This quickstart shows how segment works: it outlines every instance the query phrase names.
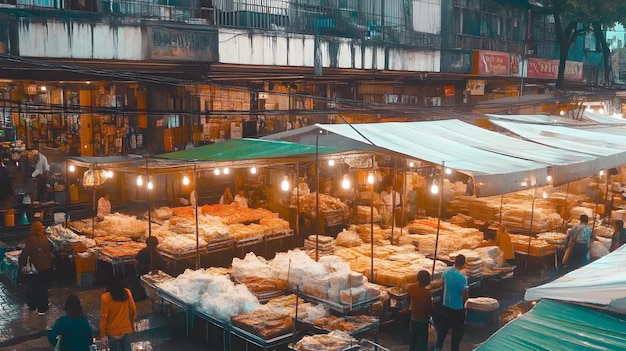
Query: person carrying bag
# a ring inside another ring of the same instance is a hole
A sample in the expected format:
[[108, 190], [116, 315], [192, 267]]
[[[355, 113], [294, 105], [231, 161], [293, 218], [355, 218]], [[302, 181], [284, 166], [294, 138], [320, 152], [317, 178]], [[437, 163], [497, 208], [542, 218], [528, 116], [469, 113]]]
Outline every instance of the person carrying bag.
[[131, 290], [124, 288], [122, 280], [114, 278], [107, 286], [107, 291], [101, 297], [100, 333], [103, 345], [108, 345], [110, 351], [131, 351], [130, 338], [130, 333], [134, 332], [134, 323], [137, 313], [136, 307]]

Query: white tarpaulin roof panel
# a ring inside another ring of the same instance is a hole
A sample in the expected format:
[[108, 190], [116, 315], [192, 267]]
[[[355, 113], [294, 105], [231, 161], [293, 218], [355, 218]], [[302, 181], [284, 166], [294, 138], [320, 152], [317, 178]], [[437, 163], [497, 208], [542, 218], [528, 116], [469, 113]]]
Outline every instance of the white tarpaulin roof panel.
[[618, 313], [626, 313], [626, 275], [623, 270], [626, 265], [626, 245], [613, 252], [589, 264], [571, 272], [549, 283], [525, 290], [525, 300], [530, 301], [542, 299], [550, 299], [596, 305]]
[[489, 114], [485, 114], [491, 120], [499, 120], [515, 122], [536, 124], [567, 125], [588, 125], [590, 122], [583, 122], [579, 120], [557, 116], [545, 115], [511, 115]]
[[492, 152], [523, 159], [539, 162], [553, 166], [554, 184], [557, 185], [595, 175], [602, 169], [597, 158], [592, 155], [552, 147], [511, 137], [497, 133], [456, 120], [444, 120], [442, 121], [410, 123], [410, 127], [419, 129], [430, 134], [440, 135], [452, 140], [456, 140], [466, 145]]
[[557, 126], [539, 125], [517, 123], [492, 120], [491, 122], [512, 132], [524, 138], [535, 142], [554, 147], [598, 156], [599, 166], [603, 169], [612, 168], [626, 164], [626, 139], [619, 135], [610, 134], [593, 131]]
[[[547, 184], [547, 164], [511, 157], [465, 145], [459, 142], [425, 131], [420, 130], [420, 125], [431, 122], [412, 122], [410, 123], [380, 123], [349, 125], [345, 124], [334, 124], [330, 125], [320, 124], [273, 135], [265, 138], [283, 140], [287, 139], [304, 143], [311, 143], [311, 135], [319, 134], [319, 129], [360, 143], [360, 146], [355, 145], [355, 149], [372, 148], [368, 145], [374, 144], [378, 148], [436, 164], [441, 164], [445, 161], [446, 166], [474, 177], [478, 196], [488, 196], [504, 193], [526, 190], [528, 186], [521, 185], [525, 182], [529, 185], [543, 186]], [[319, 145], [328, 145], [323, 135], [319, 135]], [[337, 141], [335, 137], [333, 144]]]
[[599, 124], [618, 125], [626, 125], [626, 120], [622, 118], [614, 117], [609, 115], [599, 114], [584, 110], [583, 117], [594, 122]]

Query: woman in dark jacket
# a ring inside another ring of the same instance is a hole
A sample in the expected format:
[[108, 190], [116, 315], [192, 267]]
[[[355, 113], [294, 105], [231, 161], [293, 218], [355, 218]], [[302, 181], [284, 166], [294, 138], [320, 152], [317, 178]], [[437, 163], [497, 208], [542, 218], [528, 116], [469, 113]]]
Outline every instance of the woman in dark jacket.
[[31, 311], [37, 310], [43, 316], [48, 309], [48, 289], [47, 285], [51, 275], [52, 269], [52, 254], [51, 245], [45, 236], [40, 213], [35, 213], [34, 218], [29, 237], [26, 240], [25, 246], [19, 257], [19, 265], [21, 269], [29, 262], [37, 269], [37, 274], [28, 274], [24, 277], [26, 288], [26, 302]]
[[57, 343], [57, 337], [61, 336], [60, 345], [60, 351], [89, 351], [90, 346], [93, 342], [93, 336], [92, 329], [87, 319], [83, 314], [82, 307], [79, 298], [75, 295], [71, 295], [66, 298], [65, 307], [66, 315], [59, 318], [55, 323], [48, 335], [48, 341], [54, 345]]

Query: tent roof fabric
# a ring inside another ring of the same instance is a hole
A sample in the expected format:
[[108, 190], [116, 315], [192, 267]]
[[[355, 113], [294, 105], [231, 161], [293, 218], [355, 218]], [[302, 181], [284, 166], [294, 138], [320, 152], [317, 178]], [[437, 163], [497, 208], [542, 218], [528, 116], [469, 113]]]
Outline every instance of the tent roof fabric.
[[574, 304], [545, 300], [536, 305], [532, 310], [514, 320], [499, 330], [475, 350], [479, 351], [528, 350], [626, 350], [626, 330], [624, 326], [626, 322], [626, 316], [613, 314], [608, 312]]
[[[473, 176], [479, 196], [488, 196], [528, 189], [523, 183], [540, 186], [547, 184], [547, 164], [513, 157], [470, 146], [456, 140], [456, 135], [466, 133], [470, 134], [478, 128], [461, 122], [455, 122], [456, 134], [444, 134], [447, 128], [453, 128], [452, 124], [442, 127], [437, 127], [438, 133], [426, 129], [429, 124], [435, 125], [435, 122], [406, 122], [404, 123], [379, 123], [350, 125], [346, 124], [319, 124], [266, 137], [273, 139], [287, 139], [299, 142], [313, 142], [318, 135], [320, 144], [325, 145], [337, 145], [337, 136], [353, 141], [349, 143], [342, 140], [342, 148], [371, 149], [373, 144], [379, 151], [384, 150], [439, 165], [445, 162], [445, 166]], [[326, 136], [331, 133], [331, 139]]]
[[558, 116], [544, 115], [512, 115], [490, 114], [485, 114], [486, 117], [491, 120], [498, 120], [514, 122], [525, 123], [537, 124], [556, 125], [569, 125], [574, 126], [589, 125], [592, 123]]
[[[285, 141], [275, 141], [255, 139], [237, 139], [224, 142], [207, 145], [192, 149], [163, 154], [156, 156], [159, 158], [183, 161], [212, 162], [236, 161], [271, 158], [275, 159], [282, 158], [310, 156], [316, 153], [315, 146], [299, 144]], [[321, 147], [317, 150], [321, 153], [327, 153], [335, 151], [335, 148]]]
[[583, 267], [569, 273], [549, 283], [536, 287], [528, 289], [525, 294], [525, 299], [529, 301], [543, 299], [551, 299], [596, 305], [615, 312], [626, 314], [626, 276], [623, 272], [626, 261], [626, 245], [617, 250]]
[[601, 169], [595, 156], [578, 152], [550, 147], [497, 133], [456, 120], [445, 120], [419, 124], [421, 130], [433, 134], [445, 136], [450, 139], [456, 140], [466, 145], [492, 152], [518, 158], [542, 163], [553, 166], [553, 185], [558, 185], [590, 176], [596, 175]]
[[584, 110], [583, 117], [587, 119], [599, 124], [612, 125], [626, 125], [626, 119], [611, 116], [602, 114], [599, 114]]
[[526, 139], [542, 144], [558, 148], [597, 156], [599, 162], [598, 166], [602, 169], [606, 169], [615, 167], [626, 164], [626, 142], [622, 136], [608, 133], [557, 126], [518, 123], [492, 120], [493, 123], [514, 133]]

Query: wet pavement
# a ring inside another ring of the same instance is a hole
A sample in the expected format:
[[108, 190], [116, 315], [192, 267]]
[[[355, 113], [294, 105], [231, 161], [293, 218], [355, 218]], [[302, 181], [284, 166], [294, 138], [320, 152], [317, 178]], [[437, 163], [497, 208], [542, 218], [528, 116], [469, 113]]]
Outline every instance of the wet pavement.
[[[70, 284], [53, 284], [50, 289], [50, 310], [43, 317], [29, 311], [22, 298], [22, 287], [14, 287], [6, 277], [0, 275], [0, 350], [50, 350], [51, 346], [45, 337], [47, 331], [58, 317], [64, 314], [62, 307], [67, 296], [71, 294], [77, 295], [82, 302], [84, 311], [94, 330], [94, 335], [98, 335], [100, 296], [105, 288], [82, 289]], [[184, 314], [168, 312], [162, 314], [158, 305], [154, 309], [151, 300], [137, 301], [139, 320], [139, 331], [131, 336], [133, 350], [191, 350], [221, 350], [221, 337], [212, 332], [209, 342], [205, 343], [206, 331], [203, 323], [196, 321], [194, 330], [188, 341], [185, 334]], [[473, 295], [488, 296], [498, 299], [500, 303], [500, 327], [531, 308], [533, 304], [522, 302], [525, 289], [553, 280], [564, 273], [553, 268], [537, 267], [517, 269], [513, 278], [498, 282], [483, 281], [482, 291], [474, 291]], [[408, 351], [408, 320], [381, 326], [377, 335], [366, 335], [371, 341], [377, 336], [379, 344], [393, 351]], [[466, 331], [461, 347], [463, 351], [473, 350], [474, 346], [484, 341], [497, 330], [497, 326], [466, 324]], [[233, 351], [243, 349], [243, 345], [233, 344]], [[448, 337], [443, 350], [449, 350], [450, 337]], [[434, 331], [431, 331], [431, 341], [434, 342]], [[249, 350], [257, 349], [249, 346]]]

